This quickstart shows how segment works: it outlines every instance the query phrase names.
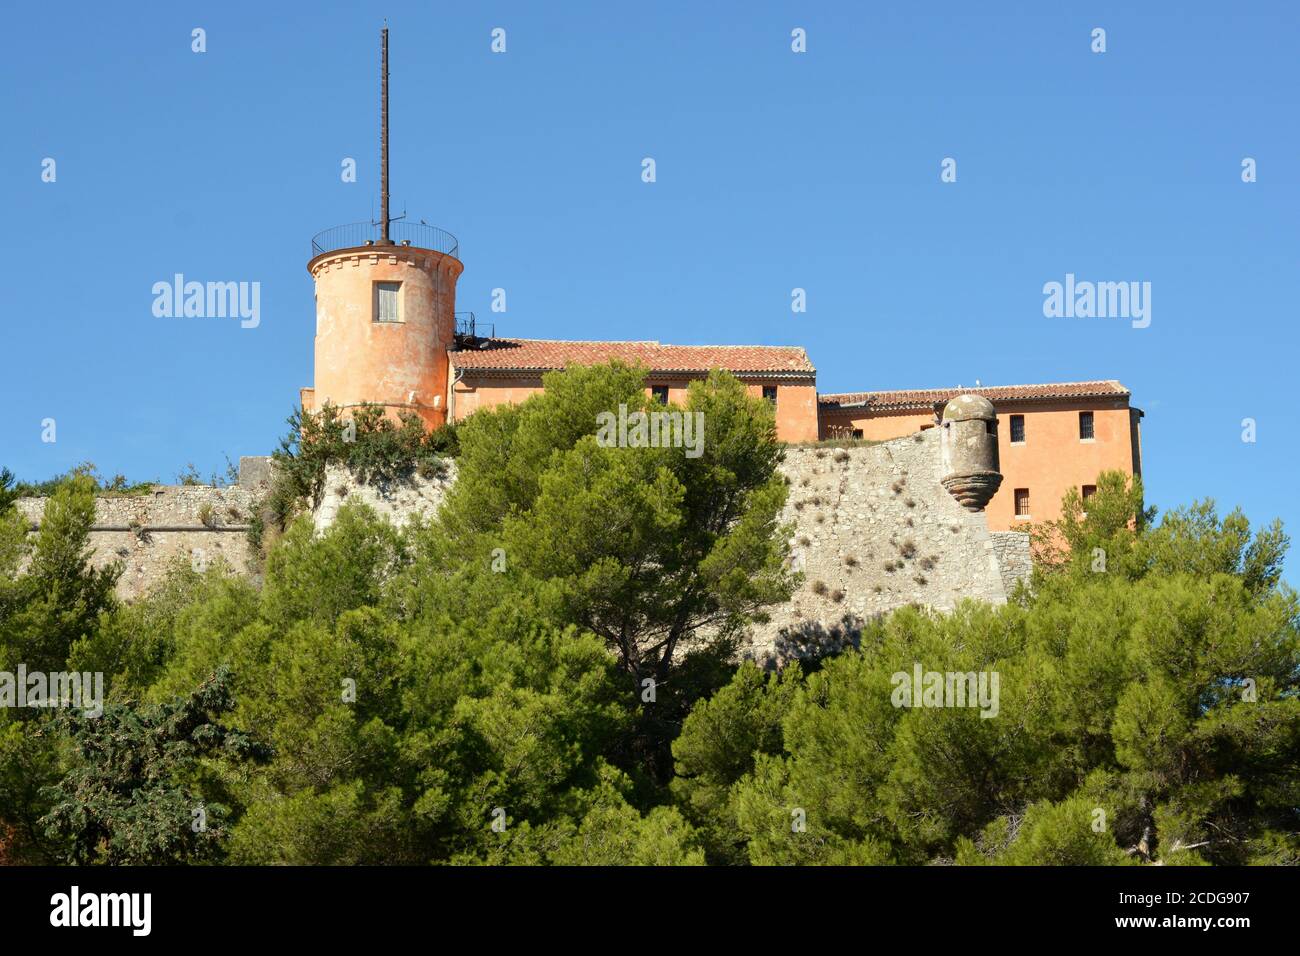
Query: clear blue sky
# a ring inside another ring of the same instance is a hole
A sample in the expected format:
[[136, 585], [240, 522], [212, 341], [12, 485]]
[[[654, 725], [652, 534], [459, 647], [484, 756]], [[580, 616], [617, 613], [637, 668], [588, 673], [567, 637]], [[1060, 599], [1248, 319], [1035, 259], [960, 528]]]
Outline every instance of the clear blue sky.
[[[1143, 438], [1149, 500], [1163, 509], [1204, 496], [1298, 528], [1294, 403], [1300, 234], [1300, 8], [1294, 3], [805, 3], [253, 3], [24, 4], [8, 7], [0, 47], [0, 197], [5, 211], [0, 460], [27, 479], [45, 478], [89, 458], [105, 473], [169, 481], [190, 461], [206, 474], [242, 454], [269, 453], [312, 370], [313, 297], [305, 265], [315, 231], [370, 216], [377, 191], [377, 33], [386, 14], [392, 30], [393, 190], [396, 204], [458, 235], [465, 264], [457, 308], [488, 313], [491, 288], [507, 289], [508, 313], [491, 317], [505, 336], [803, 345], [816, 365], [821, 391], [1120, 378], [1146, 413]], [[1070, 272], [1083, 279], [1152, 282], [1152, 325], [1135, 330], [1127, 320], [1044, 318], [1042, 286]], [[192, 279], [261, 282], [261, 324], [153, 317], [151, 286], [180, 272]], [[791, 288], [807, 289], [808, 313], [790, 312]], [[791, 53], [790, 30], [807, 29], [808, 53]], [[358, 159], [358, 182], [340, 181], [342, 158]], [[505, 55], [489, 51], [493, 27], [508, 31]], [[957, 159], [958, 182], [939, 182], [944, 157]], [[1107, 29], [1107, 53], [1090, 52], [1092, 28]], [[1258, 161], [1258, 183], [1241, 182], [1242, 158]], [[191, 53], [192, 28], [207, 30], [207, 53]], [[658, 182], [640, 181], [644, 156], [656, 158]], [[42, 158], [57, 160], [57, 183], [41, 182]], [[43, 418], [57, 420], [57, 443], [41, 443]], [[1257, 419], [1258, 442], [1240, 440], [1244, 417]]]

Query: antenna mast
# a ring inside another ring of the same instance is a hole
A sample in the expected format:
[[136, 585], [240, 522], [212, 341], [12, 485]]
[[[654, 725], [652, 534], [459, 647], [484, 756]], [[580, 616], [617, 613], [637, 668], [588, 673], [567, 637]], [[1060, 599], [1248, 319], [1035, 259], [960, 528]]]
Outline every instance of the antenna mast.
[[381, 85], [381, 233], [380, 244], [391, 246], [389, 206], [389, 152], [388, 133], [389, 129], [388, 86], [389, 73], [388, 64], [388, 30], [386, 26], [381, 30], [381, 70], [382, 74]]

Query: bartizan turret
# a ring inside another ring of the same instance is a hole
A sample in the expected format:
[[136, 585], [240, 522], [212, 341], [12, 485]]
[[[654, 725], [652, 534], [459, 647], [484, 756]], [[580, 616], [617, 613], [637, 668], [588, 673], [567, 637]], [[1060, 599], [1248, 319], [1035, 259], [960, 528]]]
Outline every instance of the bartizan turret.
[[941, 414], [941, 482], [963, 507], [972, 512], [982, 511], [997, 491], [1002, 481], [999, 469], [997, 418], [992, 404], [984, 397], [967, 393], [958, 396], [947, 403]]

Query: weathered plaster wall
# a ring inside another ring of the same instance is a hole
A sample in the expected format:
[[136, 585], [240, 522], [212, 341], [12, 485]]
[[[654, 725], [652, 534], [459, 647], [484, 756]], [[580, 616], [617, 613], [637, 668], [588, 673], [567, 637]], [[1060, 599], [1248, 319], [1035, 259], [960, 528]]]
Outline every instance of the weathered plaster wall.
[[[132, 600], [144, 595], [162, 580], [173, 562], [179, 560], [201, 569], [222, 558], [238, 573], [249, 574], [254, 568], [246, 528], [259, 492], [257, 485], [238, 485], [222, 488], [200, 485], [192, 486], [156, 486], [148, 496], [98, 497], [90, 541], [93, 567], [102, 567], [115, 560], [125, 565], [116, 590], [121, 599]], [[40, 524], [47, 498], [22, 498], [15, 504], [34, 526]]]
[[[783, 470], [790, 481], [790, 492], [783, 519], [795, 525], [791, 541], [793, 565], [805, 573], [805, 581], [789, 603], [773, 610], [771, 623], [755, 627], [746, 654], [762, 661], [793, 656], [807, 643], [838, 645], [854, 640], [863, 623], [873, 616], [913, 603], [949, 610], [963, 597], [1004, 604], [1009, 584], [1023, 569], [1004, 573], [999, 556], [1019, 554], [1017, 542], [1009, 538], [999, 544], [990, 533], [983, 513], [966, 512], [940, 484], [939, 430], [931, 429], [878, 445], [845, 449], [790, 448]], [[1013, 538], [1024, 539], [1025, 535], [1008, 532]]]
[[[454, 342], [455, 283], [464, 266], [454, 257], [417, 247], [389, 246], [334, 251], [314, 258], [308, 265], [316, 285], [315, 379], [312, 392], [301, 397], [317, 410], [327, 402], [345, 408], [361, 403], [383, 403], [393, 414], [400, 410], [415, 411], [431, 428], [442, 424], [447, 414], [443, 399], [447, 389], [447, 352]], [[398, 283], [398, 322], [375, 322], [376, 283]]]
[[[931, 429], [878, 445], [850, 448], [789, 447], [781, 470], [791, 485], [782, 522], [795, 525], [790, 541], [793, 565], [804, 572], [805, 580], [790, 602], [772, 610], [772, 621], [753, 628], [742, 654], [764, 661], [794, 656], [806, 644], [832, 645], [853, 640], [866, 619], [912, 603], [948, 610], [965, 596], [1003, 604], [1019, 579], [1029, 574], [1028, 536], [1019, 532], [989, 533], [984, 513], [966, 512], [940, 484], [940, 431]], [[453, 462], [446, 477], [363, 485], [341, 468], [329, 468], [323, 499], [314, 516], [318, 530], [330, 526], [344, 502], [360, 500], [399, 525], [414, 514], [431, 515], [441, 504], [456, 474]]]
[[[1135, 461], [1133, 432], [1136, 424], [1125, 401], [1092, 401], [1041, 403], [1030, 408], [999, 410], [999, 456], [1004, 482], [988, 507], [990, 526], [999, 530], [1013, 530], [1027, 521], [1042, 522], [1059, 519], [1062, 498], [1068, 490], [1096, 484], [1101, 471], [1117, 470], [1132, 474], [1140, 470], [1140, 463]], [[1093, 411], [1095, 438], [1088, 440], [1079, 439], [1079, 412]], [[1011, 414], [1025, 414], [1025, 442], [1011, 443]], [[1029, 491], [1030, 516], [1023, 518], [1014, 515], [1016, 488]]]
[[540, 374], [531, 378], [510, 378], [485, 375], [472, 369], [454, 372], [460, 380], [453, 379], [451, 402], [453, 421], [462, 421], [477, 411], [494, 407], [501, 404], [521, 404], [534, 394], [543, 391]]
[[[820, 645], [850, 642], [869, 617], [912, 603], [948, 610], [965, 596], [1002, 604], [1018, 580], [1030, 573], [1027, 536], [1018, 532], [989, 533], [984, 514], [965, 512], [940, 484], [939, 431], [932, 429], [878, 445], [845, 449], [791, 446], [782, 469], [791, 486], [783, 521], [792, 524], [792, 562], [806, 577], [789, 603], [773, 609], [771, 622], [753, 628], [743, 654], [765, 661], [793, 656], [810, 641]], [[162, 579], [173, 559], [201, 565], [221, 556], [239, 573], [251, 573], [255, 566], [244, 528], [257, 500], [269, 486], [271, 472], [267, 458], [244, 458], [240, 485], [218, 489], [202, 486], [159, 486], [146, 498], [99, 498], [91, 539], [96, 567], [120, 558], [126, 565], [118, 593], [127, 600], [142, 596]], [[321, 503], [313, 515], [317, 529], [328, 528], [346, 501], [362, 501], [397, 524], [436, 512], [455, 478], [454, 461], [444, 476], [364, 485], [337, 466], [328, 470]], [[19, 506], [34, 524], [39, 522], [46, 499], [20, 499]]]
[[[1015, 530], [1030, 521], [1040, 522], [1060, 518], [1060, 500], [1069, 489], [1097, 483], [1097, 477], [1103, 470], [1118, 470], [1133, 474], [1141, 474], [1139, 413], [1129, 408], [1127, 400], [1091, 399], [997, 403], [999, 459], [1003, 482], [987, 507], [988, 526], [995, 531]], [[934, 414], [930, 411], [845, 409], [822, 410], [821, 437], [836, 437], [860, 429], [867, 440], [887, 440], [907, 435], [934, 422]], [[1094, 439], [1079, 439], [1079, 412], [1094, 412]], [[1028, 490], [1031, 515], [1021, 518], [1015, 515], [1015, 489]], [[1025, 442], [1012, 442], [1011, 415], [1025, 416]]]
[[823, 407], [820, 411], [820, 437], [824, 439], [851, 436], [855, 430], [861, 430], [863, 439], [878, 441], [890, 440], [914, 433], [935, 423], [935, 416], [931, 410], [918, 411], [907, 409], [874, 410], [869, 412], [863, 409], [848, 408], [834, 409]]
[[314, 511], [313, 518], [318, 531], [329, 527], [337, 516], [339, 509], [347, 502], [363, 502], [399, 528], [415, 517], [423, 519], [431, 517], [440, 507], [456, 475], [455, 461], [447, 461], [447, 471], [443, 476], [426, 478], [415, 475], [405, 481], [362, 484], [343, 467], [336, 465], [328, 466], [320, 505]]
[[990, 533], [992, 539], [1003, 581], [1008, 597], [1013, 593], [1018, 582], [1028, 579], [1032, 571], [1030, 540], [1028, 533], [1016, 531], [994, 531]]
[[[90, 534], [93, 567], [102, 567], [117, 559], [125, 565], [116, 590], [120, 598], [131, 601], [144, 596], [160, 582], [177, 559], [200, 570], [221, 558], [238, 574], [253, 574], [257, 567], [247, 534], [248, 521], [261, 497], [269, 490], [273, 475], [270, 457], [242, 457], [238, 484], [221, 488], [206, 486], [155, 486], [150, 495], [97, 498], [95, 519]], [[328, 467], [321, 503], [312, 514], [317, 530], [323, 530], [331, 525], [345, 501], [360, 500], [400, 527], [416, 515], [432, 515], [440, 505], [455, 476], [455, 462], [449, 462], [445, 476], [426, 479], [414, 475], [409, 482], [362, 484], [337, 465]], [[35, 529], [41, 523], [47, 498], [21, 498], [16, 504]]]
[[[777, 383], [777, 395], [775, 411], [778, 439], [787, 442], [810, 442], [818, 440], [818, 416], [816, 388], [814, 383], [781, 381]], [[763, 382], [748, 385], [749, 393], [761, 397]]]

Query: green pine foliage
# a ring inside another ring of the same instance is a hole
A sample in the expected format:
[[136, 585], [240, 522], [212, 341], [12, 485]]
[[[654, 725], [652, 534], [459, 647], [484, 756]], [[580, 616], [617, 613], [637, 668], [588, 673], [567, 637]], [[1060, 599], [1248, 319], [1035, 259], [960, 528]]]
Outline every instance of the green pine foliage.
[[386, 416], [381, 405], [357, 406], [346, 419], [338, 407], [327, 403], [318, 413], [296, 409], [287, 420], [290, 429], [273, 456], [285, 495], [297, 500], [318, 501], [322, 490], [326, 467], [331, 461], [345, 465], [363, 482], [387, 481], [403, 477], [421, 467], [441, 468], [441, 457], [454, 457], [457, 447], [455, 426], [445, 426], [428, 433], [420, 418], [412, 413], [401, 413], [399, 423]]
[[[77, 476], [60, 483], [46, 504], [39, 531], [29, 536], [27, 523], [13, 507], [0, 515], [0, 669], [12, 670], [20, 661], [33, 670], [59, 670], [75, 641], [98, 626], [101, 617], [116, 609], [114, 589], [122, 568], [115, 561], [96, 569], [91, 565], [88, 543], [95, 512], [95, 484], [89, 477]], [[16, 573], [25, 562], [25, 574]]]
[[[348, 503], [324, 533], [292, 514], [314, 495], [325, 463], [339, 454], [369, 475], [397, 474], [419, 455], [447, 452], [374, 417], [364, 453], [333, 445], [340, 422], [328, 412], [299, 422], [281, 467], [292, 504], [258, 581], [178, 563], [157, 591], [127, 606], [113, 599], [116, 566], [93, 567], [88, 547], [96, 484], [75, 476], [56, 487], [38, 534], [12, 508], [13, 481], [0, 476], [0, 666], [103, 672], [107, 691], [104, 716], [0, 707], [0, 861], [94, 863], [669, 865], [984, 865], [1295, 864], [1300, 862], [1300, 607], [1279, 571], [1288, 542], [1279, 524], [1260, 529], [1205, 502], [1154, 518], [1136, 481], [1105, 474], [1087, 508], [1067, 497], [1062, 520], [1035, 532], [1036, 577], [1003, 608], [967, 602], [947, 614], [906, 607], [866, 626], [857, 648], [769, 671], [736, 660], [736, 637], [793, 589], [779, 516], [786, 496], [770, 407], [724, 373], [694, 384], [679, 410], [705, 413], [704, 454], [688, 459], [680, 449], [605, 447], [595, 436], [601, 411], [649, 409], [642, 369], [613, 365], [554, 373], [528, 402], [477, 413], [457, 430], [459, 476], [439, 517], [398, 531], [363, 506]], [[998, 673], [996, 716], [971, 707], [896, 707], [896, 676], [925, 671]]]
[[428, 433], [418, 415], [402, 411], [397, 422], [388, 417], [380, 405], [364, 405], [354, 408], [346, 418], [338, 407], [327, 402], [318, 413], [296, 408], [287, 420], [289, 431], [272, 457], [277, 467], [271, 489], [254, 508], [249, 523], [249, 540], [259, 553], [265, 553], [296, 515], [320, 503], [327, 468], [331, 463], [345, 466], [360, 482], [391, 482], [417, 474], [426, 478], [446, 473], [446, 459], [456, 457], [459, 449], [456, 425], [446, 424]]
[[[772, 711], [783, 711], [780, 745], [755, 744], [756, 764], [719, 796], [691, 802], [700, 827], [736, 835], [753, 863], [843, 862], [855, 854], [907, 864], [935, 862], [1101, 866], [1123, 862], [1243, 864], [1295, 860], [1300, 820], [1300, 646], [1296, 596], [1277, 576], [1286, 541], [1277, 525], [1252, 534], [1238, 512], [1220, 520], [1208, 502], [1174, 512], [1155, 527], [1139, 521], [1132, 488], [1121, 476], [1108, 476], [1085, 517], [1067, 508], [1060, 532], [1073, 546], [1060, 565], [1045, 568], [1032, 592], [1002, 609], [968, 602], [947, 615], [906, 608], [866, 628], [860, 648], [824, 662], [822, 669], [803, 678], [791, 703], [783, 686], [769, 682], [755, 700], [753, 676], [740, 672], [731, 687], [694, 710], [674, 746], [680, 774], [694, 794], [735, 776], [735, 759], [725, 753], [700, 762], [713, 745], [719, 709], [749, 699], [747, 729], [732, 735], [759, 740], [771, 733]], [[999, 673], [1001, 707], [987, 720], [971, 707], [895, 707], [890, 699], [892, 675], [910, 672], [919, 660], [928, 671]], [[1093, 546], [1120, 557], [1093, 571]], [[795, 811], [806, 813], [806, 830], [790, 828]]]
[[205, 800], [191, 781], [204, 758], [218, 758], [233, 766], [267, 759], [271, 752], [254, 737], [217, 721], [233, 708], [229, 670], [222, 668], [185, 698], [147, 708], [121, 704], [107, 706], [101, 715], [90, 717], [73, 710], [61, 711], [53, 724], [67, 735], [80, 759], [47, 794], [53, 805], [41, 822], [56, 856], [75, 864], [142, 865], [209, 861], [217, 857], [227, 831], [228, 809], [219, 802]]
[[93, 463], [87, 461], [73, 467], [67, 472], [48, 479], [32, 482], [18, 481], [8, 468], [0, 469], [0, 513], [3, 513], [18, 497], [49, 497], [54, 495], [62, 485], [77, 479], [89, 480], [98, 496], [137, 497], [147, 495], [152, 491], [155, 482], [132, 482], [120, 473], [110, 479], [102, 477]]

